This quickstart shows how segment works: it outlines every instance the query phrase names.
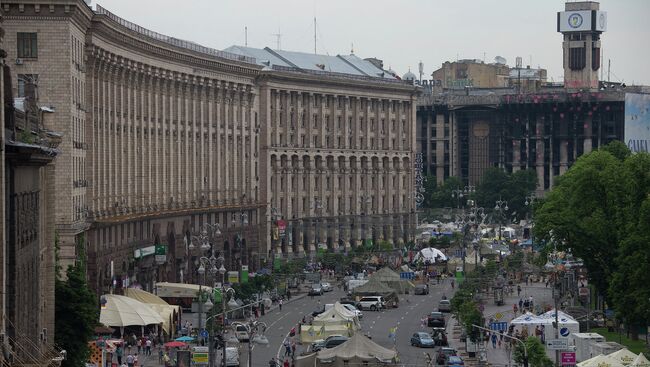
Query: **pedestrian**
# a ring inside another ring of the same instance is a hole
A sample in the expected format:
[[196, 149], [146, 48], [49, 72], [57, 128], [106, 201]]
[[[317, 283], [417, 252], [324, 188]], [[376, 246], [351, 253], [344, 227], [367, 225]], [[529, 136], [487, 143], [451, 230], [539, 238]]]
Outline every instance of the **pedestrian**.
[[541, 325], [540, 334], [541, 343], [545, 345], [545, 326], [543, 325]]
[[277, 364], [277, 363], [274, 357], [269, 361], [269, 367], [278, 367]]
[[515, 317], [517, 316], [518, 308], [516, 303], [514, 304], [513, 305], [513, 312]]
[[159, 359], [158, 357], [159, 364], [162, 364], [163, 363], [163, 359], [164, 353], [162, 347], [159, 347], [158, 355]]
[[141, 353], [142, 345], [142, 341], [141, 339], [137, 339], [136, 345], [137, 347], [137, 354]]
[[283, 300], [281, 298], [278, 302], [279, 308], [279, 312], [282, 311]]
[[122, 364], [123, 350], [121, 346], [119, 344], [116, 349], [116, 353], [118, 364], [119, 365], [121, 366]]
[[519, 309], [521, 310], [522, 314], [524, 313], [523, 304], [523, 300], [524, 299], [520, 298], [519, 303]]
[[529, 284], [529, 277], [528, 274], [525, 278], [525, 283], [527, 287]]
[[288, 302], [291, 298], [291, 295], [290, 290], [287, 289], [286, 295]]
[[292, 355], [291, 354], [291, 346], [289, 341], [286, 337], [283, 343], [284, 348], [285, 346], [285, 350], [284, 357]]
[[296, 348], [297, 348], [295, 340], [292, 340], [291, 345], [291, 357], [294, 358], [295, 356]]
[[138, 356], [137, 352], [134, 356], [134, 367], [137, 367], [138, 365]]
[[517, 296], [520, 297], [520, 292], [521, 294], [522, 289], [520, 285], [517, 285]]
[[128, 366], [129, 367], [133, 367], [134, 365], [134, 357], [133, 355], [129, 353], [126, 358], [126, 362]]
[[121, 364], [120, 367], [128, 367], [126, 363], [125, 362]]
[[492, 346], [493, 344], [493, 349], [496, 349], [497, 341], [497, 337], [496, 333], [493, 332], [491, 336]]
[[288, 359], [285, 359], [283, 365], [283, 367], [290, 367], [290, 364]]
[[146, 351], [146, 355], [151, 356], [152, 339], [147, 339], [145, 343]]
[[453, 290], [455, 287], [455, 283], [453, 278], [451, 281], [451, 286]]

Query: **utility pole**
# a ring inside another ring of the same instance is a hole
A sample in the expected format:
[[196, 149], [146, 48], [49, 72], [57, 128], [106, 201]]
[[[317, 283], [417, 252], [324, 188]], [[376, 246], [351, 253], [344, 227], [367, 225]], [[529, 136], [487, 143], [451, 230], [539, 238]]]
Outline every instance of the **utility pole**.
[[245, 26], [245, 47], [249, 46], [248, 45], [247, 40], [247, 26]]
[[278, 33], [272, 34], [272, 35], [276, 37], [276, 46], [277, 50], [280, 50], [281, 48], [281, 37], [282, 35], [280, 31], [280, 28], [278, 28]]

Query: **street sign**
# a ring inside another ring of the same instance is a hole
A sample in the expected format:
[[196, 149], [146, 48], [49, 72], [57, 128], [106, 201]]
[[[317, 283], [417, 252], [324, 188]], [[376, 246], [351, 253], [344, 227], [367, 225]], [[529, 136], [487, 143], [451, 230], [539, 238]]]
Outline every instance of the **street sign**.
[[204, 329], [200, 331], [200, 336], [204, 338], [208, 338], [209, 336], [209, 334], [207, 330]]
[[546, 341], [546, 345], [548, 349], [553, 350], [564, 350], [568, 349], [568, 339], [551, 339]]
[[574, 352], [561, 352], [561, 365], [564, 366], [571, 366], [576, 365], [576, 353]]
[[490, 325], [490, 329], [492, 330], [499, 331], [503, 331], [507, 330], [508, 326], [508, 323], [506, 322], [492, 322]]
[[207, 365], [209, 362], [209, 354], [207, 353], [198, 353], [194, 352], [193, 354], [192, 352], [192, 361], [194, 365]]
[[495, 319], [497, 320], [501, 320], [503, 318], [503, 314], [501, 313], [496, 313], [495, 315]]
[[415, 277], [415, 273], [413, 272], [401, 272], [400, 274], [400, 278], [403, 279], [414, 279]]

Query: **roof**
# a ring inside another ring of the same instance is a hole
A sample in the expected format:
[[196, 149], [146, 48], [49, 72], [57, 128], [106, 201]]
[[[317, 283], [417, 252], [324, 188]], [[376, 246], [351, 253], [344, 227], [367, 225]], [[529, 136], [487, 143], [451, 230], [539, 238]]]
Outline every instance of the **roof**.
[[358, 358], [364, 360], [392, 361], [397, 357], [397, 352], [381, 346], [360, 333], [355, 333], [349, 340], [333, 348], [319, 351], [316, 358], [320, 360], [334, 359], [338, 358], [347, 359]]
[[155, 292], [158, 297], [196, 297], [200, 289], [206, 292], [211, 293], [213, 288], [194, 284], [174, 283], [164, 282], [160, 282], [155, 284]]
[[629, 365], [633, 363], [638, 356], [627, 349], [621, 349], [617, 351], [607, 355], [607, 357], [615, 359], [620, 362], [624, 365]]
[[127, 288], [125, 291], [125, 296], [141, 302], [149, 306], [153, 310], [160, 315], [163, 321], [163, 327], [169, 334], [171, 331], [171, 327], [173, 327], [173, 320], [174, 314], [181, 314], [181, 306], [171, 305], [159, 297], [143, 290], [132, 288]]
[[385, 294], [383, 295], [394, 293], [393, 289], [378, 280], [371, 277], [368, 282], [360, 286], [353, 289], [352, 292], [355, 294]]
[[336, 302], [333, 307], [329, 309], [315, 317], [313, 321], [313, 325], [320, 325], [324, 323], [331, 323], [336, 322], [338, 323], [352, 321], [355, 319], [355, 313], [342, 306], [339, 302]]
[[147, 305], [134, 299], [124, 296], [110, 294], [106, 294], [101, 297], [107, 302], [102, 306], [100, 314], [100, 323], [107, 326], [119, 327], [130, 326], [142, 326], [154, 324], [162, 324], [163, 320], [157, 312]]
[[360, 58], [353, 54], [349, 55], [340, 55], [334, 56], [282, 50], [274, 50], [268, 47], [262, 49], [235, 45], [224, 50], [224, 51], [249, 57], [254, 58], [258, 64], [271, 69], [275, 67], [286, 68], [294, 68], [305, 71], [326, 72], [358, 76], [396, 80], [391, 74], [379, 68], [370, 62]]

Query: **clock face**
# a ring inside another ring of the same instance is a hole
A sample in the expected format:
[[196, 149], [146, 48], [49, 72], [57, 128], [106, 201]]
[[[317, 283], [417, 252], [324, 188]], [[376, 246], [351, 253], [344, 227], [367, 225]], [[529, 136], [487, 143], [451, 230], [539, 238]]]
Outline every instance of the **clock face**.
[[569, 26], [573, 28], [578, 28], [582, 25], [583, 21], [583, 17], [579, 14], [578, 13], [574, 13], [569, 16], [568, 21]]

